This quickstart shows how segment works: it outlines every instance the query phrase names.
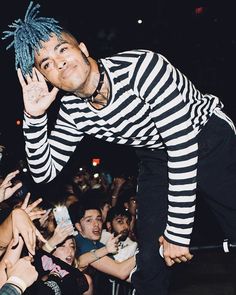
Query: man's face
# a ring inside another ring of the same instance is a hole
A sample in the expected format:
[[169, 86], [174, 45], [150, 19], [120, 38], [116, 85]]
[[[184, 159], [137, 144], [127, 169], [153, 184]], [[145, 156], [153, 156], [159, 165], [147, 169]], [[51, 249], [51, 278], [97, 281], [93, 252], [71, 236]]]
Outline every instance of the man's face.
[[35, 65], [36, 67], [52, 85], [56, 86], [56, 87], [65, 91], [72, 92], [78, 91], [83, 88], [84, 85], [87, 80], [90, 73], [90, 65], [88, 60], [86, 56], [88, 55], [87, 50], [84, 44], [78, 44], [74, 38], [68, 34], [63, 32], [60, 39], [54, 34], [47, 42], [42, 42], [42, 47], [39, 51], [35, 53]]
[[117, 235], [121, 234], [121, 236], [119, 240], [122, 241], [126, 240], [127, 236], [128, 237], [130, 229], [130, 221], [126, 216], [122, 216], [120, 215], [118, 216], [117, 216], [112, 220], [111, 225], [112, 232], [114, 232], [116, 236]]
[[96, 241], [100, 239], [101, 238], [102, 228], [102, 218], [101, 214], [98, 210], [94, 209], [90, 209], [92, 210], [86, 210], [84, 217], [80, 220], [80, 223], [76, 223], [76, 227], [79, 231], [83, 237], [87, 238], [90, 240]]
[[128, 202], [125, 203], [125, 207], [128, 209], [132, 216], [136, 216], [137, 205], [137, 201], [135, 196], [134, 196], [130, 198]]

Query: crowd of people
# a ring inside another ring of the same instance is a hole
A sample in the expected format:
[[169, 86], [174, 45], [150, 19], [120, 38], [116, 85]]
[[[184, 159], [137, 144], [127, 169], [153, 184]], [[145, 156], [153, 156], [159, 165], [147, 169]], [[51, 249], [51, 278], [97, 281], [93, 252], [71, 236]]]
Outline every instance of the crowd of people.
[[[0, 287], [0, 294], [58, 294], [84, 294], [88, 295], [103, 294], [117, 294], [126, 295], [134, 293], [134, 288], [131, 282], [131, 274], [135, 271], [138, 248], [136, 229], [137, 202], [136, 197], [136, 180], [134, 176], [126, 178], [122, 176], [113, 177], [100, 170], [95, 173], [88, 167], [80, 167], [73, 176], [62, 185], [63, 189], [59, 198], [50, 202], [42, 197], [38, 197], [25, 190], [28, 184], [18, 180], [20, 170], [16, 170], [1, 176], [0, 193], [0, 216], [1, 220], [0, 229], [0, 247], [1, 255], [0, 270], [1, 274]], [[69, 214], [68, 221], [63, 215], [59, 223], [54, 211], [63, 207]]]

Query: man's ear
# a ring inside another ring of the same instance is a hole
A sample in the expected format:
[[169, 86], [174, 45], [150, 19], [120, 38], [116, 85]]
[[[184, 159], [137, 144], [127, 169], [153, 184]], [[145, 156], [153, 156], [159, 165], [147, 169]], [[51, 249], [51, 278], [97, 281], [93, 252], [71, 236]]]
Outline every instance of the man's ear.
[[86, 57], [89, 57], [89, 53], [86, 46], [83, 42], [80, 42], [79, 45], [80, 50], [84, 53]]
[[80, 223], [77, 222], [75, 223], [75, 227], [80, 233], [82, 230]]
[[128, 202], [124, 202], [124, 206], [126, 210], [127, 209], [129, 208], [129, 203]]

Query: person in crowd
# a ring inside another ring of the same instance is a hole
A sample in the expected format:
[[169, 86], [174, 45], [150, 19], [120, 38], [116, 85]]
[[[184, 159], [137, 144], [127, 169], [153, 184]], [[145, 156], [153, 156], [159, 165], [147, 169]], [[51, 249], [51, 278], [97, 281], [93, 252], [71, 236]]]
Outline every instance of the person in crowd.
[[[83, 202], [72, 205], [69, 209], [70, 215], [73, 223], [78, 232], [78, 233], [75, 237], [77, 246], [80, 266], [91, 266], [85, 270], [91, 274], [94, 284], [94, 289], [98, 294], [110, 292], [111, 285], [108, 279], [112, 276], [124, 280], [128, 280], [131, 272], [134, 268], [136, 263], [134, 256], [121, 262], [115, 261], [112, 255], [116, 252], [111, 253], [110, 248], [114, 252], [114, 246], [110, 247], [107, 242], [106, 246], [100, 242], [103, 222], [102, 221], [102, 215], [100, 209], [88, 198]], [[109, 244], [113, 242], [116, 244], [116, 250], [117, 252], [119, 236], [115, 237], [111, 236], [109, 240]]]
[[132, 185], [127, 185], [125, 184], [122, 189], [118, 197], [117, 198], [116, 206], [121, 207], [123, 207], [131, 214], [130, 231], [129, 237], [133, 240], [137, 240], [137, 232], [136, 223], [138, 207], [137, 200], [136, 194], [137, 195], [136, 187], [135, 187]]
[[[138, 253], [137, 243], [129, 238], [131, 234], [131, 225], [132, 217], [130, 213], [122, 206], [116, 206], [110, 209], [107, 215], [106, 224], [107, 231], [115, 236], [119, 236], [119, 241], [117, 253], [114, 254], [113, 257], [115, 260], [121, 262]], [[113, 287], [114, 291], [115, 289], [116, 294], [131, 294], [133, 289], [133, 285], [129, 282], [118, 280], [115, 278], [111, 280]], [[99, 240], [102, 242], [106, 244], [106, 241]]]
[[121, 176], [116, 176], [118, 177], [114, 177], [111, 185], [111, 199], [112, 197], [111, 206], [114, 207], [116, 205], [120, 192], [121, 191], [123, 186], [126, 182], [126, 180], [125, 178]]
[[104, 191], [102, 188], [92, 188], [88, 190], [84, 193], [82, 201], [84, 199], [89, 199], [91, 203], [93, 203], [95, 207], [100, 209], [102, 214], [102, 219], [104, 227], [105, 227], [105, 223], [107, 215], [108, 212], [111, 207], [111, 199], [109, 193]]
[[[235, 181], [236, 172], [235, 127], [232, 121], [223, 111], [223, 104], [217, 96], [203, 93], [165, 57], [159, 53], [144, 49], [127, 50], [108, 57], [97, 59], [92, 58], [85, 44], [63, 29], [55, 19], [38, 17], [39, 5], [31, 2], [27, 10], [24, 20], [14, 22], [10, 29], [4, 33], [3, 39], [14, 37], [8, 48], [15, 46], [15, 62], [20, 83], [22, 87], [25, 113], [23, 127], [28, 163], [35, 182], [48, 182], [57, 176], [69, 160], [79, 143], [86, 134], [112, 143], [129, 145], [135, 148], [140, 161], [137, 196], [139, 209], [137, 224], [139, 251], [137, 258], [137, 270], [132, 277], [137, 294], [167, 294], [169, 286], [170, 267], [177, 263], [186, 262], [192, 259], [189, 248], [194, 220], [196, 189], [203, 192], [212, 209], [216, 214], [227, 238], [236, 241], [236, 220]], [[59, 88], [68, 94], [63, 96], [55, 125], [48, 135], [47, 124], [47, 111], [57, 96]], [[164, 247], [164, 259], [160, 257], [158, 249], [160, 245]], [[49, 88], [47, 82], [54, 87]]]
[[91, 188], [90, 181], [89, 183], [90, 175], [86, 168], [85, 167], [81, 168], [73, 175], [72, 180], [73, 191], [79, 196], [83, 193], [87, 191], [87, 190]]
[[118, 249], [117, 254], [113, 255], [114, 259], [118, 261], [122, 261], [126, 259], [135, 255], [137, 248], [137, 242], [133, 241], [129, 238], [130, 234], [130, 227], [132, 219], [131, 215], [128, 211], [124, 209], [124, 207], [115, 206], [110, 209], [107, 216], [106, 222], [106, 226], [109, 233], [114, 234], [114, 236], [116, 236], [120, 235], [119, 240]]
[[[36, 254], [36, 267], [40, 262], [41, 266], [41, 271], [39, 279], [28, 290], [28, 294], [59, 294], [63, 295], [70, 294], [70, 295], [74, 294], [93, 295], [93, 283], [91, 278], [87, 275], [83, 274], [79, 271], [76, 256], [76, 246], [74, 237], [71, 235], [67, 235], [62, 242], [58, 243], [56, 247], [52, 249], [46, 248], [46, 252], [41, 254], [40, 250], [38, 250], [40, 253], [40, 259], [38, 259], [39, 255]], [[54, 260], [54, 257], [59, 258]]]

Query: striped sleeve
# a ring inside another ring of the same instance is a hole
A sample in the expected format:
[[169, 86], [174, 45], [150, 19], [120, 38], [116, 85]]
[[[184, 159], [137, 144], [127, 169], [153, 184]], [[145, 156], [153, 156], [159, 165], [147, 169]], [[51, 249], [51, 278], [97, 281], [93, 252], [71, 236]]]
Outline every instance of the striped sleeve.
[[169, 183], [168, 192], [168, 216], [166, 228], [164, 233], [165, 239], [172, 243], [183, 246], [189, 246], [194, 219], [196, 191], [197, 161], [198, 163], [198, 146], [196, 138], [196, 134], [193, 129], [189, 110], [182, 93], [179, 91], [173, 76], [171, 65], [159, 55], [152, 53], [147, 53], [140, 62], [137, 68], [137, 72], [136, 87], [141, 97], [150, 105], [151, 115], [166, 148], [168, 156], [168, 179]]
[[23, 126], [23, 130], [25, 141], [25, 148], [29, 167], [33, 178], [36, 183], [45, 182], [49, 182], [56, 177], [56, 176], [62, 169], [68, 161], [70, 157], [73, 153], [78, 143], [82, 139], [83, 135], [79, 131], [76, 126], [66, 107], [62, 103], [54, 128], [48, 137], [47, 118], [47, 114], [37, 118], [29, 118], [25, 113]]

